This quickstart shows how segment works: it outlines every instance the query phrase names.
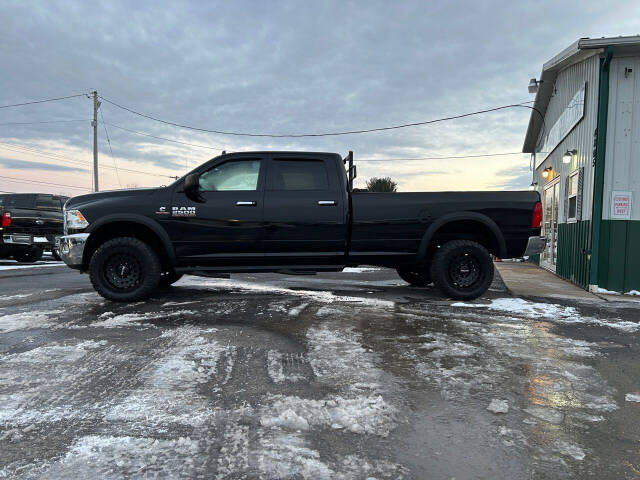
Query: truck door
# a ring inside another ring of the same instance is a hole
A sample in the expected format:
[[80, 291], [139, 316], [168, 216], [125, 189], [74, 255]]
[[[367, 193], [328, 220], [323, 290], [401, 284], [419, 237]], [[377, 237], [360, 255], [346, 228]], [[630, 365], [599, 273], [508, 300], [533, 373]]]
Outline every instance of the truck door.
[[271, 263], [338, 265], [344, 262], [346, 238], [346, 214], [345, 195], [340, 190], [335, 163], [325, 158], [311, 156], [273, 155], [269, 162], [264, 211], [265, 229], [265, 261]]
[[179, 187], [174, 194], [170, 210], [162, 221], [164, 223], [174, 245], [180, 263], [204, 265], [236, 265], [260, 263], [264, 255], [263, 248], [263, 237], [264, 233], [263, 214], [264, 179], [265, 161], [259, 157], [245, 157], [226, 160], [222, 159], [201, 172], [199, 179], [203, 203], [192, 201]]

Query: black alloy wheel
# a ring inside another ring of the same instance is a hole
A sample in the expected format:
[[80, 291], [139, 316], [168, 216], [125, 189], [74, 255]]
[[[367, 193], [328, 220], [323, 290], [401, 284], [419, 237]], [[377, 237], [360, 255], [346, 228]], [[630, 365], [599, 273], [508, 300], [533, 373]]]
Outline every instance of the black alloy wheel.
[[158, 256], [151, 246], [139, 239], [131, 237], [119, 237], [107, 241], [103, 244], [93, 253], [89, 266], [90, 279], [97, 292], [105, 298], [115, 301], [136, 301], [147, 297], [158, 286], [161, 275], [161, 266]]
[[484, 246], [476, 242], [468, 240], [454, 240], [443, 245], [434, 253], [431, 270], [431, 275], [436, 286], [446, 295], [451, 298], [466, 300], [477, 298], [486, 292], [493, 281], [494, 267], [489, 253]]

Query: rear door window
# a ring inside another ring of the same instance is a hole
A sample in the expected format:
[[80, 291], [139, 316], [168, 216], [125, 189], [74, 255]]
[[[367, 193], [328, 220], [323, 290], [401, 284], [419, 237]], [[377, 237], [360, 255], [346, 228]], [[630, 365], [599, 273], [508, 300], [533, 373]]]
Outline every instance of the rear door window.
[[329, 184], [327, 168], [325, 162], [321, 160], [305, 159], [274, 159], [272, 163], [271, 175], [271, 190], [288, 191], [292, 190], [313, 191], [324, 191], [329, 190]]
[[59, 198], [57, 198], [52, 195], [38, 194], [36, 197], [36, 208], [46, 210], [60, 210], [60, 203]]

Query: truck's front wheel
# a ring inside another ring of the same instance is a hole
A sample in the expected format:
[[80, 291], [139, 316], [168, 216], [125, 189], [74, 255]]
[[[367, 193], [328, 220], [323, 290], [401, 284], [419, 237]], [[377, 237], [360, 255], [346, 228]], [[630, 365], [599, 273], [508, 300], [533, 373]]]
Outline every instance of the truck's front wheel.
[[132, 237], [118, 237], [105, 242], [94, 252], [89, 265], [90, 280], [98, 293], [105, 298], [115, 301], [136, 301], [147, 297], [158, 285], [161, 274], [161, 264], [156, 253], [147, 243]]
[[490, 255], [484, 246], [476, 242], [468, 240], [454, 240], [445, 244], [435, 252], [432, 263], [431, 276], [436, 286], [447, 296], [456, 299], [468, 300], [477, 298], [487, 291], [493, 280], [494, 270]]

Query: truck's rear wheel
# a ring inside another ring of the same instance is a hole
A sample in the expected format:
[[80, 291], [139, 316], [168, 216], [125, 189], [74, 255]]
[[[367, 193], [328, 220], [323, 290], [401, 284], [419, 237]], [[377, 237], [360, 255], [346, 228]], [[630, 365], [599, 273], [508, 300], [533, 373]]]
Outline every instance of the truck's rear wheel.
[[448, 297], [465, 300], [477, 298], [487, 291], [493, 280], [494, 269], [489, 252], [479, 243], [467, 240], [454, 240], [445, 244], [435, 252], [432, 262], [431, 275], [436, 286]]
[[413, 286], [420, 287], [427, 287], [432, 281], [429, 266], [416, 266], [418, 265], [409, 267], [406, 266], [397, 268], [397, 272], [401, 279]]
[[43, 255], [43, 249], [38, 247], [34, 247], [27, 250], [22, 251], [14, 253], [13, 257], [16, 261], [24, 263], [31, 263], [39, 261]]
[[158, 256], [150, 246], [141, 240], [131, 237], [118, 237], [104, 243], [94, 252], [89, 265], [90, 280], [98, 293], [105, 298], [115, 301], [135, 301], [147, 297], [158, 285], [161, 274], [161, 266]]

